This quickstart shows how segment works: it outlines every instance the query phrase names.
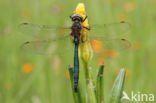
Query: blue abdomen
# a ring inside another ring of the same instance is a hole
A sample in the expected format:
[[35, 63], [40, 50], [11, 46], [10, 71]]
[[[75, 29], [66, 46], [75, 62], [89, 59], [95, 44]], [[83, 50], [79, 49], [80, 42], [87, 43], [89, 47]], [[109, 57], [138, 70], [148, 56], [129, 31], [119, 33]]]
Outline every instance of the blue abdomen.
[[[75, 43], [75, 49], [74, 54], [75, 52], [74, 57], [74, 88], [77, 93], [78, 84], [79, 76], [79, 63], [78, 50], [78, 43]], [[76, 42], [78, 40], [76, 37], [75, 39], [77, 39], [77, 40], [73, 40]]]

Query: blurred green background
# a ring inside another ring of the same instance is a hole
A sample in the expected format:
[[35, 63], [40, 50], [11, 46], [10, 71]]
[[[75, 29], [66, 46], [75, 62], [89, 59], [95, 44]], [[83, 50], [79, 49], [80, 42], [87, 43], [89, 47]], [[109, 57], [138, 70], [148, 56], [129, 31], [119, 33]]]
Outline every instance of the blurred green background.
[[[71, 15], [79, 2], [84, 2], [85, 4], [88, 17], [90, 24], [109, 23], [123, 20], [127, 21], [131, 24], [131, 28], [126, 35], [126, 37], [132, 44], [131, 48], [125, 51], [121, 51], [117, 57], [106, 60], [104, 78], [105, 76], [105, 99], [106, 103], [107, 103], [110, 91], [114, 81], [117, 74], [121, 68], [126, 68], [127, 71], [124, 89], [130, 96], [131, 91], [151, 94], [156, 94], [156, 53], [156, 47], [155, 43], [156, 39], [156, 0], [86, 0], [82, 1], [78, 0], [0, 0], [0, 103], [73, 103], [72, 95], [69, 77], [68, 70], [67, 68], [69, 64], [73, 65], [73, 56], [69, 54], [73, 52], [73, 47], [67, 55], [60, 56], [56, 54], [51, 56], [37, 55], [29, 53], [26, 53], [20, 50], [20, 45], [26, 41], [28, 41], [33, 38], [18, 31], [18, 25], [23, 22], [29, 22], [37, 24], [54, 25], [65, 25], [70, 22], [69, 15]], [[92, 60], [92, 69], [97, 72], [99, 62], [104, 60], [104, 58], [98, 58]], [[81, 67], [81, 71], [83, 71], [82, 61], [80, 63]]]

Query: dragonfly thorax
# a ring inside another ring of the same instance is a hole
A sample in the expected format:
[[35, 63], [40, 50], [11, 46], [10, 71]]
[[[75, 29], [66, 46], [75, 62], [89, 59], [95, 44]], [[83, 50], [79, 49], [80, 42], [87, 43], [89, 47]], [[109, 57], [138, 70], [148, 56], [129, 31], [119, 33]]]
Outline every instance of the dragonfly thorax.
[[73, 23], [72, 27], [70, 28], [72, 29], [71, 36], [74, 38], [78, 38], [79, 40], [81, 33], [81, 25], [78, 21], [78, 23]]

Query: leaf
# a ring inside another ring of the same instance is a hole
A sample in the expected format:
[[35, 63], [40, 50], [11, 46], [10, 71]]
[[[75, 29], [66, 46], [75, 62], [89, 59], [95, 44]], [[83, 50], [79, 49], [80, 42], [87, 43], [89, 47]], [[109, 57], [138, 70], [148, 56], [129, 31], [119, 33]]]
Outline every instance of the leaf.
[[104, 68], [104, 64], [100, 65], [99, 71], [97, 77], [96, 89], [96, 93], [97, 103], [104, 103], [104, 83], [103, 78], [104, 80], [103, 76]]
[[125, 69], [121, 69], [120, 72], [117, 77], [114, 83], [111, 93], [109, 103], [120, 103], [121, 95], [122, 97], [124, 83], [125, 77]]

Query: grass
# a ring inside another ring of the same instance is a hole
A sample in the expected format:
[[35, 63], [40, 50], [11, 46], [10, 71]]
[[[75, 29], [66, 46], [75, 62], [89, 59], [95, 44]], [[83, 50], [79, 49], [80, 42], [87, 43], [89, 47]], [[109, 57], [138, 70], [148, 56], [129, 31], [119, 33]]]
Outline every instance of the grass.
[[[68, 73], [65, 73], [69, 64], [73, 64], [73, 56], [70, 56], [74, 49], [72, 49], [65, 55], [61, 56], [56, 54], [51, 56], [37, 55], [26, 53], [19, 49], [20, 45], [26, 41], [34, 40], [31, 36], [22, 34], [17, 28], [19, 24], [25, 21], [38, 24], [61, 25], [67, 25], [70, 21], [69, 16], [74, 10], [78, 2], [82, 1], [68, 0], [69, 1], [61, 0], [43, 0], [45, 1], [37, 0], [24, 0], [20, 1], [14, 0], [15, 1], [7, 0], [0, 0], [0, 67], [0, 103], [68, 103], [73, 103], [73, 100], [71, 87]], [[106, 103], [109, 101], [109, 95], [115, 79], [120, 68], [125, 67], [128, 74], [126, 74], [124, 90], [130, 95], [131, 91], [139, 91], [142, 93], [149, 93], [156, 94], [156, 87], [155, 89], [156, 82], [155, 77], [156, 68], [155, 61], [156, 56], [155, 41], [156, 35], [155, 37], [156, 29], [155, 31], [156, 23], [156, 4], [155, 0], [125, 0], [100, 0], [102, 1], [94, 0], [87, 1], [83, 0], [86, 6], [86, 10], [88, 15], [90, 24], [95, 24], [115, 22], [115, 21], [124, 20], [128, 21], [131, 25], [131, 28], [125, 36], [132, 43], [132, 47], [128, 50], [119, 52], [119, 56], [115, 59], [110, 59], [106, 60], [105, 64], [104, 81], [104, 93]], [[96, 79], [96, 74], [98, 70], [97, 59], [94, 57], [90, 64], [92, 66], [93, 78]], [[22, 66], [28, 63], [30, 63], [34, 66], [32, 72], [26, 73], [22, 71]], [[83, 72], [85, 72], [83, 68], [82, 61], [80, 61], [80, 72], [81, 70], [80, 79], [82, 82], [84, 77]], [[58, 6], [59, 10], [56, 10]]]

